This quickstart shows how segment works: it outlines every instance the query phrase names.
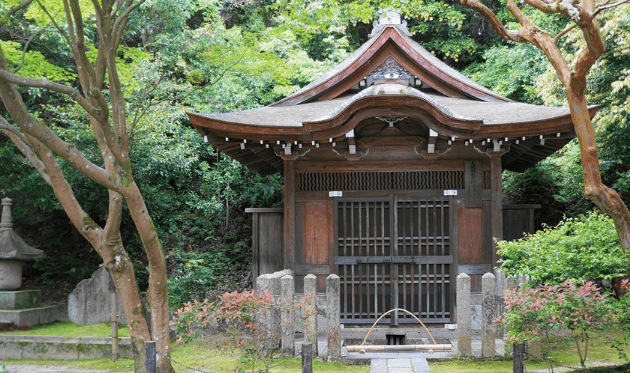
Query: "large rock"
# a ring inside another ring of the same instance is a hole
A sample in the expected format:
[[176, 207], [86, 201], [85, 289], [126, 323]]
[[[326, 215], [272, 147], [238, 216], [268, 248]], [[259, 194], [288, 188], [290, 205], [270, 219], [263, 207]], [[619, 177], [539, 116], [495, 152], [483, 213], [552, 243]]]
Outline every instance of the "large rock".
[[[68, 313], [69, 319], [74, 323], [80, 325], [89, 325], [111, 321], [111, 289], [114, 289], [113, 281], [105, 268], [100, 268], [92, 274], [91, 278], [81, 281], [69, 296]], [[119, 323], [126, 323], [126, 321], [118, 295], [116, 295], [117, 315], [119, 315]]]

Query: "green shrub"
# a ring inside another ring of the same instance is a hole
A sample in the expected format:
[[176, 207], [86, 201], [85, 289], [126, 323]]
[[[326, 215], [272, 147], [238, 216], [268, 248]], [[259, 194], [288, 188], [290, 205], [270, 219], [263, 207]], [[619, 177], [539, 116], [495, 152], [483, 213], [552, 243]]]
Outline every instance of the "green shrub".
[[498, 241], [499, 253], [502, 257], [500, 271], [506, 275], [530, 275], [530, 286], [542, 284], [558, 285], [568, 278], [575, 279], [581, 283], [586, 281], [587, 277], [591, 279], [600, 279], [604, 278], [609, 280], [627, 275], [630, 262], [629, 258], [622, 250], [612, 219], [606, 215], [595, 211], [575, 218], [566, 219], [554, 227], [546, 227], [542, 230], [516, 241], [509, 242], [503, 241]]

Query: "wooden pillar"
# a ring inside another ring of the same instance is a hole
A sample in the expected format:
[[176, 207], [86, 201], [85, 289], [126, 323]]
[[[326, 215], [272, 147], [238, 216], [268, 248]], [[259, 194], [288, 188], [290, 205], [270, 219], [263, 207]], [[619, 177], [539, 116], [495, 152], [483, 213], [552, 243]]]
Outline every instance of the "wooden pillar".
[[[502, 173], [501, 156], [505, 153], [504, 149], [498, 152], [490, 152], [490, 172], [491, 194], [491, 227], [492, 237], [494, 238], [503, 239], [503, 222], [502, 213], [503, 209], [502, 196]], [[496, 252], [497, 246], [494, 240], [492, 242], [492, 263], [493, 267], [497, 266], [498, 257]]]
[[284, 268], [293, 270], [295, 273], [295, 161], [295, 157], [285, 156], [284, 159]]

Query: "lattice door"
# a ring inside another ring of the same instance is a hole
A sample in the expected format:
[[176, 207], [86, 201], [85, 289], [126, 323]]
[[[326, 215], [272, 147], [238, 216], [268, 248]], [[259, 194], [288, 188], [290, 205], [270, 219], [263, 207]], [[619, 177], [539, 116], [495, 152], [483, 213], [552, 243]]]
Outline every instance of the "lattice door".
[[[449, 245], [449, 208], [447, 199], [401, 199], [394, 196], [383, 199], [339, 199], [336, 206], [337, 232], [337, 254], [335, 261], [341, 281], [341, 318], [343, 323], [373, 323], [380, 315], [393, 308], [403, 308], [413, 313], [424, 322], [442, 323], [451, 321], [450, 296], [450, 268], [453, 261]], [[397, 323], [416, 322], [412, 317], [403, 312], [381, 322]]]

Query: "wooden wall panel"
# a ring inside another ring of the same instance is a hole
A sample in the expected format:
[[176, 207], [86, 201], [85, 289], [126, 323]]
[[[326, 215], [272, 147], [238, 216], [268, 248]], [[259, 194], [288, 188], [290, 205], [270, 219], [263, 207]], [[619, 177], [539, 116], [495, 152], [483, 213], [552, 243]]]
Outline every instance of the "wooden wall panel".
[[333, 222], [334, 204], [332, 199], [327, 201], [318, 201], [302, 202], [296, 203], [296, 275], [304, 275], [310, 273], [318, 275], [319, 291], [325, 291], [325, 279], [329, 273], [330, 253], [333, 252], [334, 242], [334, 226]]
[[283, 242], [284, 238], [283, 231], [284, 222], [282, 213], [260, 213], [258, 216], [258, 224], [259, 226], [257, 238], [258, 258], [258, 272], [257, 276], [261, 274], [270, 273], [284, 269], [284, 260], [283, 255], [277, 255], [283, 251]]
[[457, 214], [458, 214], [459, 232], [458, 242], [459, 250], [459, 265], [480, 264], [484, 264], [483, 240], [482, 221], [482, 208], [466, 208], [464, 204], [459, 204]]
[[465, 203], [467, 208], [477, 208], [482, 207], [482, 175], [481, 162], [474, 160], [468, 160], [464, 162], [465, 166]]

